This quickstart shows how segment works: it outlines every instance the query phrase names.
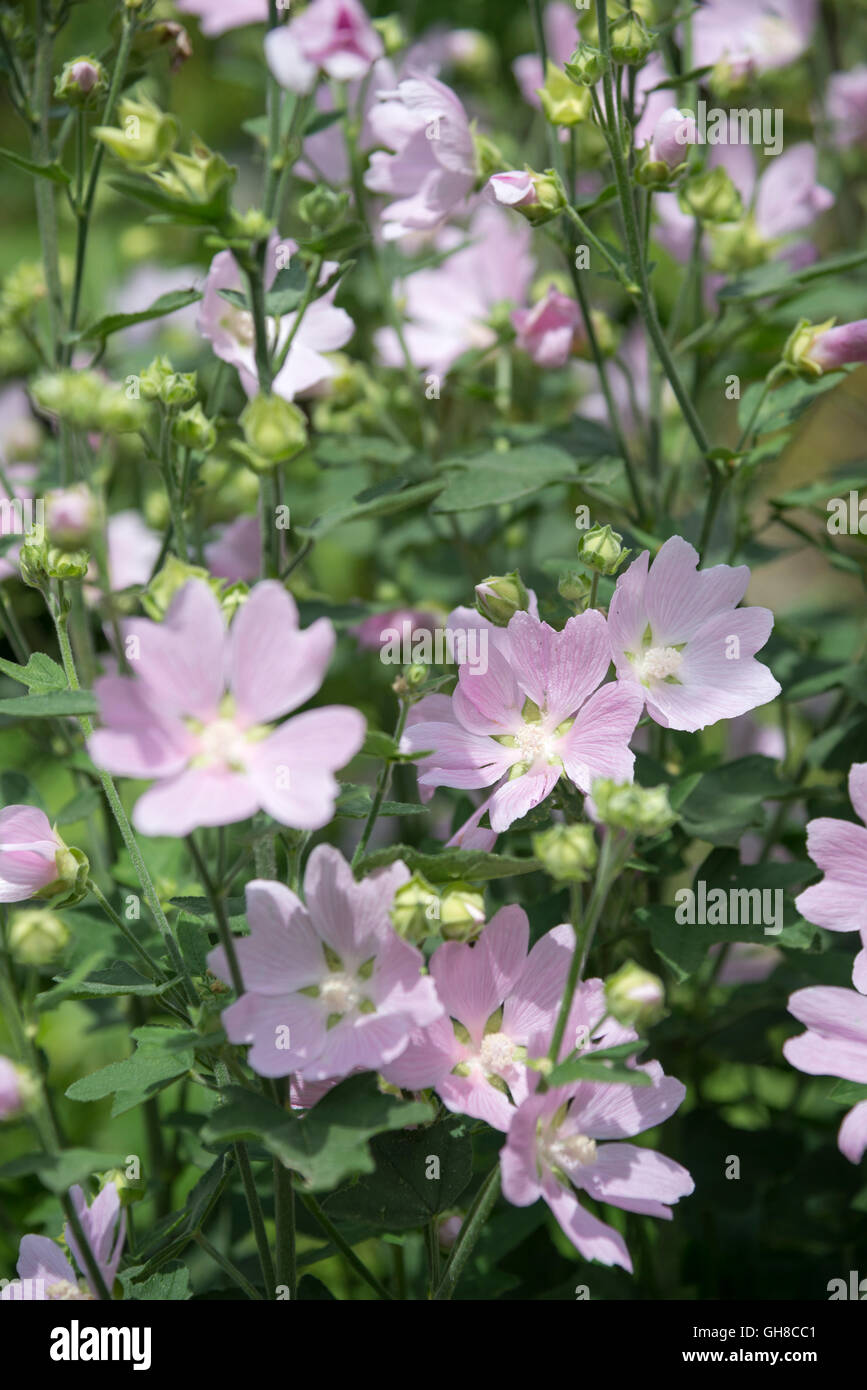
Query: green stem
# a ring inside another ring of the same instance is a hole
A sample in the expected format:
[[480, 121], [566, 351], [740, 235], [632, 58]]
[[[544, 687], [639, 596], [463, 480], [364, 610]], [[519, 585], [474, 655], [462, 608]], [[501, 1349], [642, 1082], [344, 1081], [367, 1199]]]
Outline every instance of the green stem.
[[615, 275], [621, 285], [630, 296], [634, 296], [639, 288], [629, 275], [626, 269], [613, 253], [608, 249], [603, 241], [592, 231], [587, 223], [571, 205], [567, 205], [564, 210], [567, 215], [590, 245], [601, 255]]
[[239, 1141], [233, 1147], [246, 1197], [249, 1214], [259, 1257], [266, 1293], [269, 1298], [275, 1297], [277, 1281], [266, 1230], [262, 1209], [254, 1179], [246, 1145]]
[[352, 1248], [311, 1194], [301, 1193], [300, 1198], [304, 1205], [358, 1275], [375, 1291], [380, 1300], [393, 1301], [392, 1295], [358, 1257]]
[[245, 1293], [249, 1299], [262, 1301], [262, 1295], [246, 1278], [238, 1268], [225, 1256], [199, 1231], [195, 1231], [192, 1235], [192, 1239]]
[[214, 884], [211, 878], [206, 864], [192, 834], [187, 837], [187, 843], [198, 873], [215, 916], [221, 944], [225, 952], [234, 990], [239, 999], [244, 992], [243, 980], [223, 897]]
[[[53, 364], [59, 361], [59, 342], [63, 308], [63, 299], [59, 265], [55, 186], [48, 178], [36, 178], [34, 188], [38, 223], [43, 256], [52, 339], [48, 358]], [[37, 45], [33, 84], [33, 93], [38, 119], [33, 138], [34, 159], [46, 164], [51, 161], [50, 116], [52, 97], [52, 70], [55, 29], [46, 0], [39, 0], [37, 7]]]
[[480, 1188], [472, 1205], [465, 1218], [452, 1250], [441, 1281], [433, 1297], [436, 1302], [451, 1299], [460, 1276], [481, 1234], [484, 1225], [498, 1197], [500, 1188], [500, 1167], [498, 1159]]
[[[376, 821], [388, 787], [391, 773], [391, 762], [386, 760], [380, 773], [374, 798], [358, 845], [351, 861], [353, 869], [363, 855]], [[409, 701], [402, 699], [393, 738], [398, 745], [403, 733], [409, 709]]]
[[297, 1296], [297, 1283], [294, 1180], [292, 1173], [276, 1157], [273, 1162], [275, 1201], [275, 1230], [276, 1276], [277, 1284], [288, 1287], [290, 1300], [294, 1301]]

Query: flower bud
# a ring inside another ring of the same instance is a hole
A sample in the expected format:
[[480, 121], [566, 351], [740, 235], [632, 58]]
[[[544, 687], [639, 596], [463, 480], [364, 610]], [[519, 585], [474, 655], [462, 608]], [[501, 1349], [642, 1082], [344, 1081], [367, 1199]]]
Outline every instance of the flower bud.
[[564, 882], [585, 882], [597, 863], [598, 853], [593, 827], [586, 824], [561, 825], [557, 824], [531, 838], [534, 856], [553, 879]]
[[753, 268], [771, 260], [775, 253], [775, 243], [761, 235], [754, 214], [749, 214], [740, 222], [723, 224], [710, 229], [711, 245], [709, 259], [712, 268], [728, 274]]
[[146, 58], [149, 54], [160, 49], [167, 49], [170, 56], [170, 69], [175, 74], [192, 55], [193, 50], [189, 35], [185, 27], [175, 20], [158, 20], [146, 26], [141, 26], [136, 29], [133, 48], [133, 56]]
[[51, 579], [70, 581], [82, 579], [86, 576], [90, 563], [90, 553], [82, 549], [68, 550], [53, 546], [49, 546], [45, 549], [43, 563], [46, 574]]
[[404, 673], [404, 679], [409, 690], [415, 690], [424, 684], [429, 674], [429, 668], [421, 663], [412, 663], [406, 669]]
[[55, 80], [54, 95], [59, 99], [77, 107], [83, 107], [94, 102], [107, 89], [108, 83], [106, 72], [101, 63], [91, 56], [77, 58], [67, 62]]
[[686, 161], [689, 146], [697, 143], [697, 130], [695, 120], [691, 113], [685, 113], [674, 107], [670, 107], [661, 115], [654, 128], [651, 140], [651, 160], [664, 162], [669, 171], [673, 171]]
[[688, 178], [678, 193], [678, 201], [682, 211], [698, 218], [703, 222], [718, 223], [738, 221], [743, 217], [743, 206], [741, 196], [728, 173], [721, 165]]
[[222, 155], [212, 151], [200, 141], [194, 140], [190, 155], [184, 155], [174, 152], [169, 155], [169, 167], [151, 176], [171, 197], [200, 207], [210, 204], [222, 194], [226, 194], [237, 178], [237, 167], [228, 164]]
[[241, 452], [256, 471], [265, 471], [301, 452], [307, 444], [307, 429], [305, 416], [297, 406], [276, 395], [260, 394], [249, 400], [239, 418], [247, 448]]
[[628, 11], [609, 23], [609, 39], [611, 58], [615, 63], [631, 65], [642, 65], [655, 46], [655, 40], [641, 17], [635, 11]]
[[559, 178], [552, 169], [540, 174], [528, 168], [523, 171], [514, 170], [495, 174], [489, 179], [486, 189], [488, 200], [517, 210], [533, 225], [540, 225], [560, 215], [566, 205], [565, 191]]
[[565, 66], [565, 72], [573, 82], [584, 85], [589, 88], [595, 86], [603, 76], [609, 65], [606, 55], [599, 49], [584, 41], [578, 46]]
[[385, 57], [391, 57], [398, 53], [406, 46], [407, 38], [401, 17], [397, 13], [370, 21], [382, 40]]
[[15, 320], [27, 317], [45, 300], [47, 291], [42, 263], [28, 261], [21, 261], [4, 277], [0, 299], [0, 305], [3, 315]]
[[410, 880], [400, 886], [395, 894], [389, 915], [396, 932], [403, 938], [418, 945], [429, 936], [439, 934], [440, 898], [436, 891], [420, 873], [414, 873]]
[[165, 113], [149, 100], [135, 101], [126, 96], [118, 104], [119, 127], [94, 127], [92, 136], [103, 143], [124, 163], [143, 169], [156, 169], [165, 161], [174, 146], [178, 133], [178, 124], [174, 116]]
[[10, 954], [20, 965], [41, 966], [50, 964], [66, 946], [70, 938], [70, 933], [66, 925], [58, 914], [47, 909], [33, 908], [21, 910], [13, 914], [8, 931], [8, 942]]
[[630, 960], [606, 980], [605, 991], [606, 1005], [611, 1016], [624, 1026], [641, 1030], [658, 1022], [665, 1014], [665, 994], [662, 980]]
[[592, 108], [592, 98], [589, 88], [576, 84], [549, 59], [546, 66], [544, 87], [537, 89], [543, 111], [549, 123], [559, 126], [572, 127], [587, 119]]
[[590, 591], [590, 583], [585, 576], [577, 571], [571, 570], [563, 573], [558, 582], [558, 593], [568, 602], [578, 603], [586, 600]]
[[257, 242], [264, 240], [269, 236], [274, 227], [273, 219], [268, 218], [262, 210], [257, 208], [251, 208], [242, 214], [233, 209], [230, 226], [232, 238]]
[[38, 1094], [38, 1083], [34, 1075], [28, 1069], [18, 1066], [7, 1057], [0, 1054], [0, 1122], [25, 1113]]
[[192, 580], [205, 580], [217, 595], [222, 581], [210, 575], [208, 571], [201, 567], [191, 565], [170, 554], [157, 574], [153, 577], [141, 596], [142, 605], [149, 617], [156, 621], [162, 621], [176, 593]]
[[79, 429], [97, 429], [98, 406], [106, 385], [104, 378], [94, 371], [67, 369], [37, 377], [30, 385], [30, 393], [38, 408]]
[[99, 511], [96, 499], [86, 484], [82, 483], [70, 487], [49, 491], [45, 498], [45, 527], [51, 544], [62, 549], [74, 549], [87, 540], [98, 520]]
[[145, 409], [140, 399], [128, 395], [123, 387], [112, 382], [103, 387], [97, 402], [93, 427], [108, 434], [137, 433], [145, 423]]
[[828, 371], [838, 370], [847, 364], [867, 361], [867, 318], [834, 327], [835, 320], [832, 318], [816, 326], [805, 319], [800, 320], [787, 341], [783, 359], [793, 370], [817, 377]]
[[444, 1250], [451, 1250], [460, 1232], [464, 1219], [459, 1215], [443, 1215], [437, 1218], [437, 1238], [440, 1248]]
[[217, 435], [215, 426], [206, 416], [201, 405], [197, 403], [190, 409], [179, 413], [172, 422], [172, 434], [176, 444], [201, 452], [211, 452], [215, 446]]
[[19, 569], [22, 582], [45, 593], [48, 587], [48, 577], [45, 565], [46, 547], [44, 543], [32, 542], [25, 542], [20, 548], [18, 558]]
[[160, 385], [158, 394], [160, 401], [170, 409], [188, 405], [196, 399], [197, 393], [197, 372], [183, 373], [173, 372], [164, 377]]
[[578, 546], [578, 555], [583, 562], [602, 575], [613, 575], [630, 554], [630, 550], [623, 549], [621, 536], [613, 531], [610, 525], [601, 526], [597, 525], [582, 533]]
[[477, 611], [496, 626], [505, 628], [516, 612], [529, 610], [529, 595], [517, 569], [503, 576], [490, 576], [475, 586], [476, 604]]
[[343, 219], [347, 210], [349, 199], [348, 193], [335, 191], [325, 184], [319, 184], [298, 201], [298, 213], [305, 223], [322, 231], [326, 231], [338, 225]]
[[440, 930], [443, 937], [464, 942], [472, 941], [480, 934], [485, 924], [485, 906], [483, 893], [466, 884], [456, 883], [449, 886], [443, 894], [440, 904]]
[[121, 1207], [128, 1207], [144, 1199], [146, 1195], [146, 1185], [142, 1179], [130, 1179], [123, 1169], [111, 1169], [101, 1175], [101, 1189], [110, 1183], [114, 1185], [118, 1193]]
[[670, 806], [667, 787], [663, 785], [647, 788], [634, 783], [619, 784], [610, 779], [598, 779], [592, 783], [591, 794], [594, 807], [599, 820], [610, 827], [626, 830], [644, 836], [655, 836], [673, 824], [677, 816]]

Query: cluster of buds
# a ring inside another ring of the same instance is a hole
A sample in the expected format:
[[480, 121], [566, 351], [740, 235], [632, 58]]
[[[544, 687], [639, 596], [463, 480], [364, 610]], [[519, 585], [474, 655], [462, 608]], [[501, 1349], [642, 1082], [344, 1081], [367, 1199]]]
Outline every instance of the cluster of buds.
[[139, 388], [142, 399], [156, 401], [170, 409], [175, 409], [192, 404], [197, 398], [197, 376], [196, 372], [178, 373], [168, 358], [164, 356], [157, 356], [139, 376]]
[[636, 783], [617, 783], [610, 779], [602, 778], [593, 782], [591, 793], [596, 815], [601, 822], [613, 829], [621, 829], [640, 836], [655, 836], [667, 829], [676, 821], [677, 815], [670, 805], [667, 786], [663, 785], [650, 788], [641, 786]]
[[33, 400], [40, 409], [75, 428], [102, 433], [126, 433], [140, 430], [144, 422], [143, 408], [136, 394], [130, 394], [124, 386], [107, 380], [96, 371], [70, 368], [38, 377], [30, 387]]
[[389, 914], [395, 930], [403, 939], [419, 945], [430, 937], [441, 936], [447, 939], [468, 942], [476, 938], [486, 924], [484, 894], [469, 884], [457, 882], [448, 885], [440, 894], [421, 873], [417, 872], [397, 890]]
[[516, 570], [502, 576], [489, 576], [475, 586], [476, 607], [480, 615], [498, 627], [506, 627], [516, 612], [529, 610], [529, 595], [518, 571]]

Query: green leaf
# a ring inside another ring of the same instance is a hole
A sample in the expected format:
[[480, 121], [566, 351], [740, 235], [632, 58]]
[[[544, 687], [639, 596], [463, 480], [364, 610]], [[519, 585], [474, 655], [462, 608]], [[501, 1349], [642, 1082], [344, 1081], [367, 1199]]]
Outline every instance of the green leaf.
[[380, 1135], [371, 1142], [375, 1172], [341, 1189], [323, 1203], [325, 1211], [334, 1222], [358, 1222], [380, 1230], [397, 1231], [417, 1228], [454, 1205], [471, 1180], [473, 1168], [472, 1145], [467, 1124], [454, 1115], [432, 1125], [416, 1130]]
[[461, 512], [513, 501], [532, 495], [553, 483], [575, 481], [580, 473], [574, 458], [564, 450], [542, 443], [517, 447], [505, 452], [493, 450], [473, 456], [446, 460], [442, 466], [447, 472], [447, 484], [431, 510], [437, 512]]
[[867, 249], [820, 261], [793, 272], [787, 261], [775, 261], [747, 271], [718, 291], [718, 298], [722, 300], [750, 300], [780, 293], [793, 294], [806, 285], [830, 275], [841, 275], [862, 265], [867, 259]]
[[779, 781], [775, 761], [755, 754], [705, 772], [679, 808], [682, 826], [688, 835], [719, 845], [735, 845], [746, 831], [764, 825], [765, 816], [762, 802], [784, 794], [787, 788]]
[[829, 1093], [829, 1099], [847, 1106], [855, 1105], [867, 1099], [867, 1085], [844, 1080], [837, 1080]]
[[54, 162], [46, 163], [37, 163], [5, 148], [0, 148], [0, 156], [23, 171], [59, 184], [70, 185], [72, 181], [71, 175], [58, 163]]
[[[81, 982], [73, 985], [69, 977], [60, 976], [54, 977], [57, 984], [69, 986], [63, 997], [76, 1000], [131, 995], [142, 997], [155, 997], [164, 994], [178, 983], [179, 976], [160, 984], [156, 984], [143, 975], [134, 966], [119, 960], [105, 970], [96, 972]], [[38, 995], [37, 1002], [43, 997]]]
[[184, 290], [175, 290], [162, 295], [146, 309], [134, 313], [108, 315], [98, 320], [81, 330], [79, 337], [86, 340], [103, 340], [114, 333], [139, 324], [164, 317], [201, 300], [203, 295], [197, 290], [191, 288]]
[[29, 658], [25, 667], [4, 659], [0, 659], [0, 671], [37, 693], [46, 693], [54, 691], [65, 691], [69, 685], [63, 669], [46, 654], [36, 651]]
[[[335, 815], [356, 819], [365, 819], [372, 809], [373, 799], [369, 789], [364, 786], [347, 783], [342, 785], [341, 791], [336, 802]], [[384, 800], [379, 810], [379, 816], [415, 815], [424, 813], [426, 808], [417, 803], [401, 803]]]
[[428, 501], [439, 493], [443, 486], [443, 480], [434, 480], [418, 483], [410, 483], [406, 478], [396, 478], [356, 495], [349, 504], [343, 504], [332, 509], [320, 516], [309, 526], [296, 528], [298, 534], [318, 540], [345, 523], [372, 517], [395, 514]]
[[119, 1274], [126, 1301], [181, 1301], [190, 1299], [193, 1295], [189, 1280], [189, 1270], [184, 1264], [172, 1263], [159, 1272], [148, 1277], [139, 1282], [135, 1282], [136, 1277], [146, 1266], [142, 1265], [131, 1266]]
[[194, 1063], [194, 1047], [188, 1044], [176, 1050], [139, 1044], [132, 1056], [111, 1064], [88, 1076], [79, 1079], [66, 1090], [68, 1099], [83, 1102], [97, 1101], [109, 1095], [116, 1095], [111, 1117], [122, 1114], [157, 1094], [189, 1071]]
[[47, 1189], [55, 1193], [64, 1193], [72, 1186], [83, 1182], [93, 1174], [124, 1166], [126, 1154], [106, 1153], [80, 1148], [70, 1148], [59, 1154], [49, 1154], [41, 1153], [23, 1156], [0, 1166], [0, 1179], [36, 1174]]
[[0, 715], [30, 718], [64, 717], [79, 715], [95, 715], [99, 708], [96, 698], [89, 690], [65, 690], [23, 697], [15, 697], [0, 700]]
[[602, 1084], [627, 1084], [633, 1086], [647, 1086], [652, 1084], [650, 1077], [642, 1071], [602, 1060], [596, 1061], [592, 1053], [587, 1056], [564, 1062], [553, 1069], [548, 1078], [549, 1086], [559, 1086], [582, 1080], [593, 1081]]
[[351, 1175], [374, 1172], [374, 1161], [368, 1141], [378, 1133], [425, 1123], [433, 1118], [434, 1110], [426, 1103], [401, 1101], [380, 1092], [372, 1073], [347, 1078], [303, 1116], [295, 1116], [259, 1095], [240, 1087], [230, 1087], [221, 1092], [226, 1102], [211, 1113], [201, 1132], [203, 1143], [222, 1146], [244, 1138], [262, 1143], [267, 1150], [303, 1178], [309, 1191], [329, 1190]]
[[293, 261], [279, 270], [271, 287], [265, 297], [265, 313], [277, 317], [291, 312], [298, 308], [307, 287], [307, 271], [303, 264]]
[[341, 107], [333, 110], [314, 112], [305, 123], [303, 133], [305, 137], [318, 133], [328, 128], [343, 118], [346, 113]]
[[420, 872], [432, 883], [445, 882], [454, 879], [473, 881], [484, 881], [537, 871], [540, 866], [535, 859], [495, 854], [477, 850], [447, 849], [435, 854], [424, 853], [409, 845], [397, 844], [364, 856], [356, 867], [359, 877], [401, 859], [412, 870]]
[[97, 788], [92, 786], [86, 788], [77, 795], [61, 809], [56, 818], [56, 824], [61, 827], [86, 819], [99, 808], [102, 798], [102, 792]]

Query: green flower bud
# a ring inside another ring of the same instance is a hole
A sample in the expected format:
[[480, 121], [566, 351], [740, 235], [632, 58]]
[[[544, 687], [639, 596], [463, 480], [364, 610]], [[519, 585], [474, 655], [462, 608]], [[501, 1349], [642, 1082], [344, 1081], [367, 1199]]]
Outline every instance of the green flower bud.
[[145, 408], [139, 398], [128, 395], [124, 388], [113, 383], [104, 386], [97, 403], [94, 425], [96, 429], [111, 434], [135, 433], [141, 429], [145, 422]]
[[94, 371], [68, 369], [38, 377], [31, 385], [30, 391], [34, 401], [39, 408], [78, 428], [87, 429], [97, 429], [97, 417], [100, 399], [105, 389], [105, 380]]
[[496, 626], [503, 627], [507, 626], [513, 615], [519, 611], [527, 611], [529, 607], [529, 595], [517, 569], [503, 576], [490, 576], [475, 586], [476, 604], [477, 611]]
[[172, 434], [175, 442], [182, 446], [201, 452], [211, 452], [215, 446], [217, 435], [215, 426], [206, 416], [201, 405], [198, 403], [188, 410], [180, 412], [172, 422]]
[[44, 543], [31, 543], [22, 544], [19, 552], [18, 561], [21, 578], [24, 583], [43, 592], [47, 592], [48, 582], [48, 575], [45, 567], [46, 547]]
[[485, 924], [485, 913], [484, 894], [467, 884], [456, 883], [449, 886], [443, 894], [440, 905], [440, 930], [443, 937], [467, 942], [476, 938], [481, 932]]
[[583, 602], [588, 597], [590, 590], [590, 583], [585, 576], [574, 570], [563, 572], [558, 582], [558, 592], [566, 601], [576, 603]]
[[592, 98], [589, 88], [577, 85], [549, 59], [546, 65], [545, 84], [538, 92], [544, 113], [549, 123], [559, 126], [572, 127], [587, 119], [592, 108]]
[[678, 192], [678, 202], [682, 211], [698, 218], [703, 222], [720, 223], [739, 221], [743, 216], [743, 206], [741, 196], [726, 170], [721, 165], [712, 169], [690, 176]]
[[159, 398], [169, 409], [189, 404], [195, 400], [197, 395], [197, 372], [183, 373], [173, 372], [163, 379], [159, 388]]
[[119, 127], [94, 127], [92, 136], [108, 147], [115, 156], [128, 165], [143, 169], [156, 169], [164, 162], [172, 150], [178, 135], [178, 124], [174, 116], [165, 113], [149, 100], [135, 101], [126, 96], [118, 104]]
[[309, 226], [325, 231], [337, 226], [344, 218], [348, 207], [349, 199], [348, 193], [335, 191], [326, 185], [320, 184], [301, 198], [298, 204], [299, 215]]
[[493, 174], [503, 171], [508, 167], [502, 152], [492, 139], [474, 130], [472, 135], [477, 173], [477, 188], [482, 187]]
[[640, 16], [633, 11], [628, 11], [609, 23], [609, 38], [611, 58], [615, 63], [631, 65], [641, 65], [655, 47], [655, 39]]
[[8, 944], [10, 953], [15, 961], [22, 965], [39, 966], [50, 964], [60, 953], [69, 941], [70, 933], [62, 918], [54, 912], [44, 908], [30, 908], [14, 912], [8, 928]]
[[265, 471], [280, 462], [291, 458], [303, 450], [307, 443], [307, 429], [305, 416], [297, 406], [280, 396], [259, 394], [248, 402], [241, 414], [240, 419], [251, 466], [260, 471]]
[[76, 107], [91, 105], [107, 90], [108, 82], [106, 71], [94, 56], [81, 56], [66, 63], [55, 81], [54, 94], [57, 98]]
[[762, 265], [772, 258], [774, 243], [761, 236], [754, 216], [750, 214], [742, 222], [713, 227], [711, 231], [710, 263], [713, 269], [729, 274]]
[[606, 55], [598, 48], [585, 41], [578, 46], [565, 66], [565, 71], [572, 82], [590, 87], [595, 86], [605, 73], [609, 65]]
[[556, 825], [532, 837], [533, 852], [548, 874], [557, 881], [570, 882], [585, 882], [597, 864], [598, 853], [593, 827], [586, 824]]
[[631, 550], [624, 550], [622, 546], [622, 537], [607, 524], [603, 526], [596, 525], [580, 535], [578, 547], [579, 558], [590, 567], [603, 575], [613, 575], [630, 554]]
[[389, 912], [390, 918], [398, 936], [418, 945], [428, 937], [439, 933], [440, 911], [440, 899], [438, 893], [420, 873], [415, 873], [409, 880], [398, 888]]
[[609, 779], [598, 779], [592, 783], [591, 794], [599, 819], [609, 827], [622, 829], [644, 836], [655, 836], [673, 824], [677, 816], [670, 806], [667, 787], [663, 785], [647, 788], [634, 783], [619, 784]]
[[18, 263], [4, 279], [0, 299], [0, 309], [4, 315], [14, 320], [22, 319], [32, 314], [44, 300], [47, 294], [43, 268], [40, 263], [27, 261]]
[[202, 580], [208, 583], [215, 595], [219, 595], [222, 581], [213, 577], [203, 568], [189, 564], [170, 554], [159, 571], [153, 578], [141, 595], [142, 604], [147, 614], [155, 621], [162, 621], [176, 593], [193, 579]]
[[68, 581], [85, 578], [90, 564], [90, 555], [88, 551], [81, 549], [69, 551], [50, 545], [45, 551], [43, 563], [45, 571], [49, 578]]
[[606, 980], [605, 989], [606, 1004], [610, 1015], [624, 1026], [640, 1030], [658, 1022], [665, 1015], [665, 992], [662, 980], [630, 960]]
[[417, 689], [426, 682], [429, 672], [429, 668], [421, 663], [413, 663], [409, 665], [404, 673], [404, 679], [409, 690]]
[[55, 863], [57, 878], [34, 895], [35, 898], [56, 899], [53, 903], [53, 907], [67, 907], [77, 905], [87, 894], [87, 884], [90, 868], [87, 856], [78, 848], [63, 845], [58, 850], [55, 857]]
[[183, 155], [173, 152], [169, 157], [170, 167], [150, 176], [173, 198], [198, 206], [209, 205], [222, 195], [226, 195], [236, 179], [238, 171], [236, 167], [228, 164], [222, 155], [212, 151], [196, 137], [190, 155]]
[[391, 57], [398, 53], [406, 46], [407, 38], [403, 23], [399, 15], [393, 14], [384, 17], [372, 20], [372, 26], [379, 34], [383, 42], [386, 57]]
[[112, 1169], [101, 1175], [102, 1185], [106, 1186], [110, 1183], [114, 1185], [118, 1193], [121, 1207], [128, 1207], [144, 1199], [146, 1195], [146, 1185], [143, 1179], [130, 1179], [123, 1169]]
[[268, 218], [264, 212], [257, 208], [251, 208], [242, 214], [233, 209], [230, 226], [232, 238], [246, 240], [255, 242], [265, 240], [270, 234], [274, 227], [273, 219]]
[[817, 326], [804, 318], [799, 321], [787, 340], [783, 354], [783, 362], [794, 371], [809, 377], [818, 377], [824, 374], [821, 365], [810, 358], [810, 352], [817, 337], [831, 329], [837, 320], [833, 317]]
[[176, 374], [173, 365], [166, 356], [161, 355], [156, 357], [140, 375], [139, 380], [139, 386], [141, 397], [147, 400], [159, 399], [164, 384]]

